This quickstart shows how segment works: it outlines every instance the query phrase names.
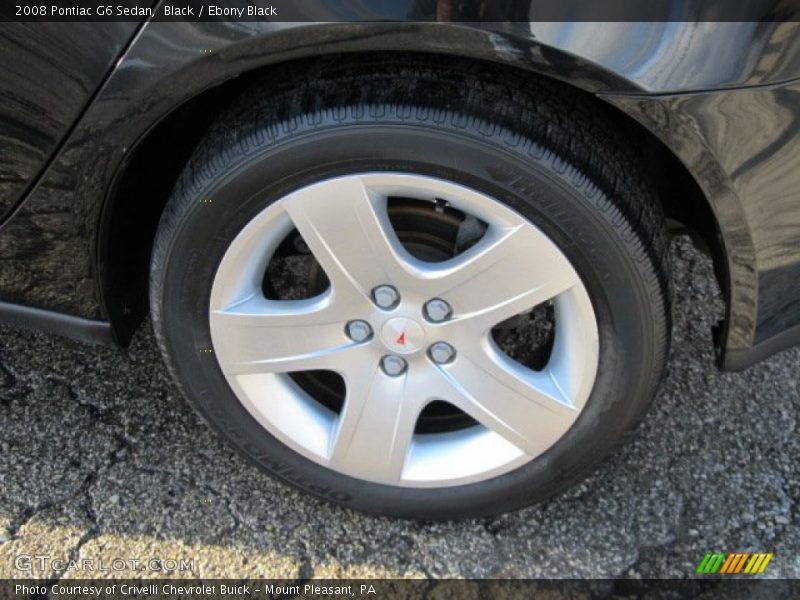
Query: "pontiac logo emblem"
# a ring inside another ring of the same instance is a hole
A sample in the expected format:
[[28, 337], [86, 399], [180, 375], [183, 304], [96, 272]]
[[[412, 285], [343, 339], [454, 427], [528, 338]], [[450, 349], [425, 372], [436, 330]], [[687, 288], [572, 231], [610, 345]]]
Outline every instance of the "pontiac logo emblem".
[[425, 332], [422, 326], [413, 319], [406, 317], [396, 317], [388, 320], [382, 325], [380, 337], [385, 347], [391, 351], [401, 354], [410, 354], [418, 351], [424, 346], [425, 340]]

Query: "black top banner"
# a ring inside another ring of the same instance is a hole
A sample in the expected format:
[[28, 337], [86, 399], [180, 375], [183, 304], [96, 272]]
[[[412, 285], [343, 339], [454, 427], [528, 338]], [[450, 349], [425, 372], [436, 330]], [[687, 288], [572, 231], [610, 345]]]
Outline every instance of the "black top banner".
[[352, 22], [432, 21], [447, 22], [647, 22], [783, 22], [800, 20], [800, 0], [483, 0], [52, 0], [4, 0], [0, 5], [0, 21], [96, 22], [141, 21], [147, 19], [162, 21], [295, 22]]

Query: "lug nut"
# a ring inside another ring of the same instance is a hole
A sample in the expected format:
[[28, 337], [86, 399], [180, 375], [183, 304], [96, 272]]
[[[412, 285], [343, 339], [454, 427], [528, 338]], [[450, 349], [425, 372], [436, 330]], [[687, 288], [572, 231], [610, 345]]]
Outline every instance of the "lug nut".
[[402, 357], [391, 355], [386, 355], [381, 360], [381, 367], [386, 374], [393, 377], [399, 376], [405, 372], [407, 368], [407, 363]]
[[427, 319], [433, 322], [441, 322], [449, 319], [452, 314], [452, 309], [447, 302], [439, 298], [434, 298], [426, 303], [424, 307], [424, 312]]
[[433, 361], [439, 364], [444, 364], [450, 362], [455, 358], [456, 352], [454, 348], [449, 344], [445, 342], [436, 342], [430, 346], [428, 353]]
[[349, 338], [356, 342], [361, 342], [369, 339], [372, 335], [372, 328], [368, 323], [362, 320], [354, 320], [347, 323], [346, 332]]
[[384, 309], [390, 309], [395, 307], [400, 301], [400, 296], [397, 290], [393, 286], [387, 285], [382, 285], [375, 287], [372, 291], [372, 296], [376, 305]]

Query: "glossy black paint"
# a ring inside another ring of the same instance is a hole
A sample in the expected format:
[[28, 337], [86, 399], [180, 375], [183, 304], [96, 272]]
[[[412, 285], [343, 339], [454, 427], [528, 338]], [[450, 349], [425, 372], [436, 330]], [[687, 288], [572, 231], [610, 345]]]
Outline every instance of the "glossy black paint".
[[[19, 207], [23, 197], [47, 166], [137, 29], [136, 23], [74, 24], [39, 23], [4, 23], [0, 29], [0, 302], [13, 302], [83, 316], [100, 317], [100, 312], [92, 304], [91, 267], [85, 262], [86, 242], [69, 242], [77, 231], [88, 237], [95, 224], [83, 218], [82, 205], [71, 196], [75, 176], [90, 176], [91, 165], [81, 174], [78, 169], [61, 168], [66, 177], [50, 177], [51, 202], [45, 205]], [[60, 152], [57, 163], [70, 165], [70, 155]], [[18, 318], [11, 315], [6, 320], [18, 322]]]
[[99, 85], [129, 38], [135, 26], [127, 23], [97, 25], [75, 24], [69, 27], [54, 23], [6, 23], [0, 29], [0, 134], [0, 221], [18, 204], [28, 186], [48, 161]]
[[[174, 112], [208, 90], [236, 88], [239, 75], [258, 72], [268, 78], [270, 65], [332, 52], [351, 58], [363, 53], [417, 51], [489, 61], [556, 78], [595, 94], [640, 122], [674, 152], [699, 184], [718, 223], [720, 243], [726, 252], [722, 273], [729, 301], [728, 320], [719, 341], [724, 366], [737, 369], [760, 355], [751, 347], [773, 348], [775, 336], [800, 325], [800, 155], [797, 148], [798, 86], [790, 80], [800, 77], [798, 23], [476, 23], [464, 24], [422, 23], [194, 23], [160, 22], [145, 24], [16, 214], [0, 226], [0, 301], [23, 304], [98, 321], [111, 320], [121, 342], [127, 337], [126, 316], [131, 300], [115, 278], [121, 263], [109, 257], [109, 223], [126, 169], [156, 124], [173, 115], [169, 137], [159, 145], [166, 161], [171, 153], [163, 147], [173, 141], [177, 155], [186, 151], [177, 139], [196, 139], [206, 124], [189, 113]], [[149, 196], [122, 199], [131, 215], [164, 202]], [[780, 345], [800, 342], [800, 334], [784, 334]]]
[[[742, 350], [761, 344], [800, 324], [800, 82], [783, 85], [665, 97], [619, 96], [609, 99], [650, 128], [692, 169], [696, 179], [712, 203], [726, 247], [730, 289], [727, 346], [736, 356], [725, 362], [730, 369], [745, 361]], [[783, 347], [797, 343], [794, 334], [784, 337]]]

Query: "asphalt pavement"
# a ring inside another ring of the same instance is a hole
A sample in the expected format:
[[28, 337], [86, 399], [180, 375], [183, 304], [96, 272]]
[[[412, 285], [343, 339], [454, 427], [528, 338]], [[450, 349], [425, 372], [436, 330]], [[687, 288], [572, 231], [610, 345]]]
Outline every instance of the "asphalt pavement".
[[188, 407], [164, 369], [147, 322], [126, 351], [96, 347], [46, 335], [0, 328], [0, 578], [81, 576], [264, 577], [689, 577], [707, 552], [761, 551], [774, 553], [766, 577], [800, 577], [800, 439], [798, 435], [800, 350], [787, 351], [743, 373], [719, 373], [714, 366], [709, 329], [723, 311], [708, 261], [681, 238], [673, 244], [673, 266], [677, 292], [675, 337], [668, 374], [649, 412], [624, 445], [580, 485], [543, 504], [492, 519], [442, 523], [420, 523], [365, 516], [317, 501], [270, 479], [226, 447]]

